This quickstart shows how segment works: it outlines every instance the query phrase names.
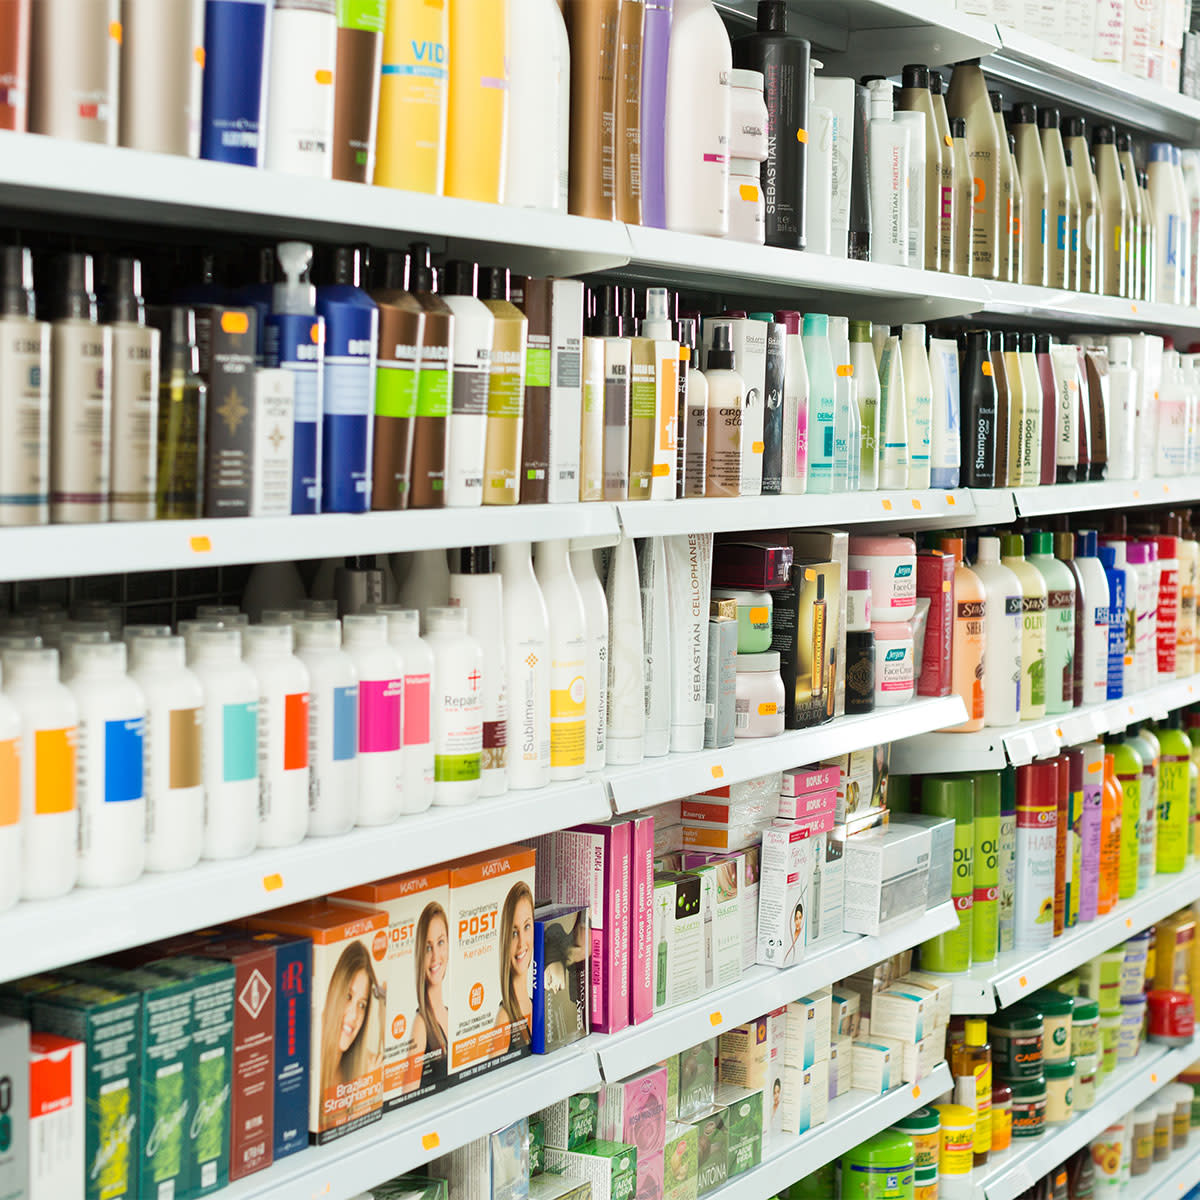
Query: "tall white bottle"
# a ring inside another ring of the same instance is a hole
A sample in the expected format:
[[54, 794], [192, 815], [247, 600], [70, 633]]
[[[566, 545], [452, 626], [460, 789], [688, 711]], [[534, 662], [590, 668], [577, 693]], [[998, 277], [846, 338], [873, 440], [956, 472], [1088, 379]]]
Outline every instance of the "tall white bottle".
[[902, 327], [901, 343], [906, 399], [908, 454], [908, 488], [913, 489], [928, 489], [930, 485], [931, 429], [933, 404], [932, 385], [925, 339], [925, 326], [917, 324], [907, 324]]
[[500, 545], [499, 552], [505, 622], [505, 648], [507, 659], [509, 706], [509, 738], [508, 757], [509, 787], [515, 791], [544, 787], [549, 782], [551, 733], [550, 718], [550, 632], [546, 601], [532, 565], [530, 542], [516, 542]]
[[433, 652], [420, 636], [420, 616], [417, 611], [394, 605], [384, 605], [375, 610], [386, 615], [389, 643], [400, 654], [404, 672], [404, 685], [401, 740], [404, 769], [403, 808], [404, 813], [418, 813], [427, 810], [433, 802], [435, 775], [434, 748], [432, 738], [432, 697], [435, 689]]
[[893, 111], [893, 123], [908, 131], [909, 141], [908, 170], [906, 180], [906, 188], [908, 196], [907, 249], [908, 265], [920, 269], [925, 269], [926, 236], [925, 231], [926, 206], [922, 199], [926, 196], [927, 153], [926, 148], [926, 115], [921, 111]]
[[845, 317], [829, 316], [829, 342], [834, 365], [835, 380], [833, 491], [838, 492], [857, 490], [858, 452], [861, 442], [861, 423], [858, 419], [856, 390], [849, 346], [849, 322]]
[[1182, 302], [1182, 275], [1180, 269], [1181, 227], [1184, 215], [1180, 207], [1172, 163], [1172, 146], [1165, 142], [1152, 142], [1147, 149], [1147, 171], [1152, 212], [1156, 255], [1154, 300], [1160, 303], [1178, 304]]
[[198, 678], [186, 666], [184, 640], [168, 632], [164, 635], [136, 635], [128, 639], [130, 676], [142, 691], [147, 706], [145, 747], [146, 871], [175, 871], [193, 867], [200, 857], [204, 823], [203, 740], [203, 689]]
[[504, 619], [501, 575], [493, 570], [492, 547], [486, 546], [461, 548], [457, 553], [457, 561], [450, 575], [450, 606], [466, 609], [468, 634], [482, 647], [483, 658], [482, 703], [482, 750], [480, 784], [480, 796], [499, 796], [507, 790], [507, 666], [504, 639]]
[[308, 670], [294, 652], [294, 632], [289, 624], [249, 626], [243, 633], [244, 659], [258, 678], [259, 814], [258, 841], [260, 848], [286, 847], [301, 842], [307, 834], [309, 814], [309, 722], [310, 684]]
[[1107, 478], [1124, 480], [1135, 478], [1136, 472], [1138, 377], [1132, 363], [1133, 343], [1129, 336], [1112, 335], [1108, 338], [1109, 376], [1108, 445]]
[[817, 493], [830, 493], [834, 484], [836, 389], [836, 376], [829, 334], [829, 318], [826, 314], [807, 313], [803, 321], [803, 347], [808, 369], [809, 391], [809, 477], [808, 490]]
[[910, 128], [893, 120], [893, 86], [890, 80], [870, 80], [870, 113], [867, 138], [869, 165], [869, 183], [872, 217], [871, 258], [874, 262], [891, 265], [909, 265], [909, 196]]
[[636, 545], [634, 539], [624, 535], [613, 550], [609, 563], [606, 592], [609, 614], [609, 641], [606, 758], [607, 765], [635, 765], [642, 762], [644, 754], [645, 715], [645, 664], [642, 601]]
[[271, 18], [264, 162], [265, 168], [316, 178], [331, 179], [333, 159], [334, 81], [337, 22], [335, 0], [275, 0]]
[[909, 428], [906, 384], [900, 338], [891, 334], [885, 340], [878, 370], [880, 380], [879, 451], [880, 458], [879, 485], [881, 489], [902, 490], [909, 486]]
[[975, 564], [970, 567], [983, 584], [986, 595], [985, 649], [984, 656], [987, 672], [987, 685], [984, 696], [984, 724], [990, 727], [1015, 725], [1020, 718], [1020, 683], [1022, 672], [1022, 586], [1015, 573], [1001, 563], [999, 537], [979, 537]]
[[204, 750], [205, 824], [202, 857], [217, 860], [239, 858], [251, 854], [257, 843], [258, 805], [257, 729], [259, 688], [254, 672], [242, 661], [240, 630], [209, 625], [189, 630], [185, 636], [188, 652], [188, 665], [199, 680], [204, 692]]
[[786, 495], [804, 494], [808, 487], [809, 425], [809, 379], [802, 332], [802, 316], [796, 312], [788, 311], [775, 314], [786, 326], [783, 419], [784, 426], [781, 492]]
[[671, 620], [667, 585], [667, 563], [664, 538], [650, 537], [638, 541], [638, 573], [641, 592], [644, 651], [645, 697], [644, 753], [646, 757], [660, 757], [669, 753], [670, 707], [670, 642]]
[[332, 836], [348, 832], [357, 821], [359, 792], [358, 771], [358, 675], [351, 657], [341, 647], [341, 624], [334, 618], [308, 618], [295, 621], [296, 654], [309, 673], [309, 835]]
[[537, 543], [534, 553], [535, 574], [546, 602], [549, 627], [550, 653], [550, 775], [552, 781], [572, 780], [583, 776], [586, 757], [586, 729], [587, 625], [583, 601], [571, 570], [568, 539], [555, 539]]
[[881, 386], [868, 322], [850, 322], [850, 351], [860, 423], [859, 490], [876, 490], [879, 485], [879, 455]]
[[445, 507], [478, 507], [482, 505], [490, 358], [494, 328], [494, 316], [485, 304], [475, 296], [477, 263], [451, 262], [443, 273], [445, 282], [439, 294], [454, 315], [453, 328], [451, 402], [447, 433], [448, 444], [444, 499]]
[[384, 825], [394, 821], [404, 810], [404, 768], [401, 742], [404, 665], [399, 653], [388, 643], [387, 618], [379, 614], [356, 614], [343, 617], [343, 643], [358, 673], [358, 758], [359, 796], [357, 823], [362, 826]]
[[710, 532], [671, 535], [665, 539], [667, 570], [667, 599], [670, 606], [672, 639], [669, 654], [670, 682], [670, 750], [674, 753], [693, 753], [703, 749], [706, 700], [710, 588], [713, 536]]
[[20, 754], [21, 716], [8, 698], [0, 694], [0, 913], [12, 907], [20, 897], [22, 866], [22, 828]]
[[586, 699], [585, 733], [586, 739], [585, 770], [588, 774], [601, 770], [605, 763], [607, 720], [607, 692], [609, 612], [603, 585], [596, 570], [594, 552], [584, 539], [578, 542], [571, 540], [570, 565], [581, 595], [587, 628]]
[[960, 480], [961, 460], [961, 425], [960, 421], [961, 389], [957, 343], [952, 339], [930, 338], [928, 358], [933, 403], [930, 432], [930, 486], [934, 488], [955, 488]]
[[665, 134], [665, 189], [667, 229], [723, 237], [728, 233], [727, 199], [729, 166], [732, 52], [729, 36], [711, 0], [675, 0], [668, 59]]
[[433, 654], [436, 689], [432, 699], [432, 733], [435, 761], [434, 806], [456, 806], [472, 803], [480, 797], [484, 724], [484, 654], [480, 643], [468, 633], [468, 613], [460, 607], [434, 607], [426, 611], [427, 632], [424, 638]]
[[1097, 540], [1095, 531], [1084, 531], [1075, 535], [1075, 553], [1073, 561], [1081, 592], [1082, 636], [1081, 690], [1079, 701], [1084, 705], [1104, 702], [1107, 698], [1109, 618], [1109, 585], [1103, 566], [1096, 554]]

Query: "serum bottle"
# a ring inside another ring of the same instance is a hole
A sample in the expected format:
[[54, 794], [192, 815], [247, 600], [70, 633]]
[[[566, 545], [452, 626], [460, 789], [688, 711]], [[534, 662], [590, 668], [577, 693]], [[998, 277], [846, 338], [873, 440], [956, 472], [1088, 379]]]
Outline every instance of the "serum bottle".
[[746, 387], [741, 375], [733, 369], [734, 359], [730, 324], [726, 320], [714, 323], [712, 345], [708, 352], [705, 375], [708, 386], [708, 438], [705, 475], [707, 497], [738, 496], [741, 492], [742, 426]]
[[207, 385], [199, 373], [194, 310], [183, 305], [151, 310], [149, 316], [161, 335], [160, 380], [158, 407], [156, 493], [156, 515], [158, 519], [192, 519], [202, 517], [205, 468]]

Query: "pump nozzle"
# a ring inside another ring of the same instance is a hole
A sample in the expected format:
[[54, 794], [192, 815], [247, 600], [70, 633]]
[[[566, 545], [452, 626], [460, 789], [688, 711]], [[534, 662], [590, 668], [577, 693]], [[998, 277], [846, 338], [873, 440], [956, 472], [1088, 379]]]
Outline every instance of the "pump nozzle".
[[36, 315], [32, 253], [27, 247], [5, 246], [0, 249], [0, 316], [25, 316], [33, 319]]
[[430, 245], [422, 242], [410, 244], [406, 262], [405, 289], [412, 293], [434, 291], [434, 273], [432, 265]]
[[285, 280], [274, 285], [273, 306], [275, 312], [306, 315], [316, 314], [315, 290], [308, 281], [308, 273], [312, 264], [313, 248], [309, 243], [294, 241], [278, 243], [276, 252]]

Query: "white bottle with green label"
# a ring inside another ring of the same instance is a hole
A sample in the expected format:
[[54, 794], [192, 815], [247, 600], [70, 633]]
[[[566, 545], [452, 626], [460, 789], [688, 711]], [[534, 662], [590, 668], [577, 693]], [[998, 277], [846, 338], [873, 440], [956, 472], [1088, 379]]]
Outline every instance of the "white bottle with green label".
[[1024, 540], [1020, 534], [1006, 534], [1001, 539], [1002, 563], [1017, 576], [1022, 592], [1022, 627], [1020, 720], [1040, 719], [1046, 715], [1046, 614], [1048, 591], [1044, 578], [1024, 557]]
[[425, 610], [426, 631], [424, 640], [433, 652], [436, 691], [433, 696], [431, 729], [434, 746], [434, 806], [454, 806], [472, 803], [481, 796], [481, 768], [484, 732], [485, 661], [482, 646], [468, 633], [468, 614], [465, 608], [435, 607]]
[[1037, 532], [1030, 535], [1030, 552], [1028, 560], [1042, 576], [1047, 588], [1046, 631], [1046, 671], [1045, 694], [1047, 715], [1053, 715], [1072, 711], [1074, 700], [1075, 617], [1076, 583], [1070, 569], [1053, 555], [1053, 533]]

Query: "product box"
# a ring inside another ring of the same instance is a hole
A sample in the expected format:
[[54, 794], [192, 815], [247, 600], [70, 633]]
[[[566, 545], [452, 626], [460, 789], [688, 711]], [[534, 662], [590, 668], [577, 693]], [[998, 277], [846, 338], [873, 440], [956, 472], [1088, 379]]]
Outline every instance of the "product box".
[[792, 1062], [804, 1068], [812, 1066], [814, 1062], [827, 1060], [830, 1046], [830, 1019], [832, 1004], [831, 994], [828, 989], [824, 989], [811, 996], [806, 996], [788, 1004], [786, 1008], [786, 1024], [785, 1061]]
[[829, 1060], [822, 1060], [814, 1063], [810, 1069], [811, 1089], [810, 1127], [818, 1127], [827, 1121], [829, 1101], [829, 1081], [831, 1068]]
[[546, 1163], [548, 1171], [570, 1175], [590, 1182], [592, 1189], [592, 1200], [635, 1200], [637, 1192], [637, 1152], [635, 1146], [593, 1139], [574, 1151], [546, 1146]]
[[927, 829], [930, 835], [930, 862], [926, 905], [931, 909], [951, 900], [954, 868], [954, 841], [955, 823], [953, 818], [909, 813], [899, 813], [892, 816], [889, 823], [892, 828], [897, 828], [913, 826]]
[[896, 1063], [900, 1062], [900, 1079], [905, 1082], [916, 1082], [928, 1076], [945, 1057], [947, 1026], [939, 1026], [926, 1034], [924, 1038], [915, 1043], [909, 1041], [879, 1036], [872, 1030], [870, 1040], [893, 1046], [893, 1070]]
[[948, 1025], [950, 1021], [953, 989], [952, 982], [945, 977], [924, 972], [910, 971], [897, 984], [907, 989], [919, 989], [929, 996], [929, 1010], [932, 1015], [934, 1028]]
[[705, 991], [705, 940], [700, 877], [693, 874], [673, 873], [656, 875], [654, 898], [655, 982], [655, 1008], [669, 1007], [695, 999]]
[[891, 1038], [903, 1042], [916, 1043], [933, 1030], [932, 1013], [927, 1005], [928, 997], [920, 992], [906, 990], [902, 983], [872, 996], [871, 1029], [872, 1038]]
[[694, 1127], [697, 1134], [697, 1196], [704, 1196], [724, 1185], [729, 1175], [729, 1143], [728, 1114], [725, 1108], [715, 1104], [686, 1119], [686, 1123]]
[[803, 958], [807, 941], [805, 914], [810, 908], [810, 897], [817, 843], [802, 829], [784, 823], [764, 830], [760, 855], [760, 866], [757, 962], [764, 965], [780, 967], [792, 966]]
[[418, 1174], [407, 1174], [398, 1178], [373, 1187], [354, 1200], [450, 1200], [447, 1182], [443, 1179], [434, 1179]]
[[926, 908], [930, 855], [930, 830], [914, 825], [898, 825], [883, 829], [873, 829], [845, 839], [845, 908], [843, 924], [846, 932], [876, 935], [924, 912]]
[[663, 1172], [668, 1082], [668, 1073], [665, 1067], [654, 1067], [629, 1078], [606, 1085], [602, 1089], [599, 1116], [599, 1134], [602, 1139], [635, 1146], [637, 1153], [637, 1200], [661, 1200], [664, 1185]]
[[723, 870], [715, 865], [705, 865], [686, 872], [699, 878], [701, 882], [700, 904], [704, 943], [704, 991], [710, 991], [736, 981], [741, 977], [743, 953], [742, 945], [743, 931], [736, 869], [728, 866]]
[[760, 1090], [742, 1088], [728, 1084], [722, 1084], [717, 1089], [716, 1106], [726, 1108], [726, 1127], [728, 1138], [728, 1177], [732, 1178], [758, 1166], [762, 1159], [762, 1142], [764, 1098]]
[[780, 820], [816, 822], [815, 832], [825, 832], [825, 822], [830, 828], [836, 821], [838, 790], [836, 784], [827, 790], [811, 792], [796, 796], [781, 795], [776, 804], [775, 816]]
[[655, 954], [653, 923], [654, 871], [656, 818], [648, 814], [634, 814], [630, 820], [631, 860], [631, 875], [630, 950], [631, 954], [629, 991], [630, 999], [629, 1020], [631, 1024], [641, 1024], [653, 1016]]
[[860, 1024], [860, 997], [859, 992], [845, 988], [840, 984], [832, 988], [831, 999], [830, 1030], [832, 1038], [836, 1040], [848, 1037], [853, 1039], [858, 1036]]
[[[51, 1034], [36, 1033], [27, 1038], [29, 1059], [28, 1200], [81, 1200], [84, 1194], [85, 1082], [84, 1046], [81, 1042]], [[17, 1160], [22, 1144], [19, 1106], [13, 1108], [10, 1151], [0, 1153], [0, 1195], [20, 1197], [24, 1175], [19, 1176], [16, 1190], [10, 1190], [4, 1163]], [[8, 1086], [15, 1089], [17, 1105], [20, 1099], [21, 1077], [9, 1078]], [[4, 1046], [9, 1023], [0, 1018], [0, 1047]], [[7, 1052], [0, 1048], [0, 1062], [8, 1063]], [[6, 1075], [6, 1067], [0, 1067], [0, 1078]]]
[[800, 767], [786, 770], [781, 773], [780, 796], [788, 798], [806, 797], [810, 794], [823, 794], [831, 790], [836, 790], [841, 780], [841, 772], [838, 766], [825, 765]]
[[534, 914], [533, 939], [534, 968], [531, 1048], [534, 1053], [547, 1053], [585, 1037], [589, 1029], [590, 982], [589, 978], [590, 940], [587, 905], [559, 905], [540, 908]]
[[[782, 1092], [783, 1066], [786, 1052], [787, 1010], [782, 1008], [720, 1036], [719, 1076], [722, 1084], [755, 1090], [762, 1093], [762, 1117], [761, 1140], [763, 1155], [767, 1153], [782, 1132]], [[718, 1095], [718, 1103], [729, 1103]]]
[[662, 825], [656, 820], [654, 829], [653, 860], [655, 865], [667, 855], [680, 853], [683, 848], [683, 827], [681, 823]]
[[813, 1090], [812, 1077], [812, 1067], [805, 1067], [789, 1056], [785, 1056], [782, 1080], [780, 1115], [779, 1119], [784, 1136], [804, 1134], [812, 1127]]
[[710, 852], [688, 852], [683, 857], [682, 868], [687, 873], [700, 866], [711, 865], [717, 868], [719, 893], [737, 894], [741, 916], [741, 947], [743, 972], [755, 965], [757, 952], [758, 884], [760, 849], [756, 846], [730, 854], [714, 854]]
[[545, 1129], [542, 1121], [532, 1117], [529, 1120], [529, 1149], [530, 1177], [537, 1175], [543, 1170], [544, 1163]]
[[[312, 942], [311, 1036], [309, 1126], [311, 1140], [323, 1144], [378, 1120], [382, 1113], [384, 1037], [387, 1021], [384, 967], [388, 948], [388, 916], [380, 910], [311, 900], [252, 918], [251, 928], [309, 937]], [[348, 1013], [347, 995], [356, 997], [356, 1009]], [[239, 1007], [245, 1007], [239, 971]]]
[[768, 824], [777, 816], [778, 797], [765, 793], [749, 799], [735, 802], [699, 795], [684, 798], [681, 802], [682, 821], [694, 825], [713, 824], [726, 827], [757, 823]]
[[207, 444], [204, 492], [204, 514], [206, 518], [250, 516], [254, 487], [253, 471], [256, 442], [256, 365], [258, 318], [255, 309], [213, 307], [197, 309], [197, 343], [201, 347], [200, 373], [207, 380], [206, 440]]
[[663, 827], [679, 824], [682, 819], [682, 801], [678, 799], [671, 801], [656, 803], [644, 810], [646, 815], [654, 819], [656, 829]]
[[678, 1121], [687, 1121], [695, 1114], [708, 1108], [713, 1104], [717, 1074], [718, 1039], [712, 1038], [680, 1052], [677, 1058], [677, 1098], [675, 1111]]
[[794, 555], [791, 546], [782, 541], [741, 540], [737, 535], [728, 535], [731, 540], [725, 540], [725, 535], [719, 535], [714, 547], [711, 579], [712, 587], [755, 590], [774, 590], [787, 586]]
[[836, 823], [841, 824], [886, 807], [887, 748], [868, 747], [829, 760], [839, 771], [836, 816]]
[[60, 973], [27, 976], [0, 984], [0, 1015], [28, 1021], [31, 1015], [33, 1003], [36, 998], [71, 981]]
[[809, 926], [809, 944], [813, 945], [840, 937], [843, 933], [845, 877], [844, 862], [844, 830], [836, 829], [815, 836], [816, 842], [812, 897], [812, 920]]
[[522, 1118], [488, 1137], [479, 1138], [433, 1161], [428, 1168], [431, 1175], [446, 1180], [448, 1195], [455, 1200], [525, 1200], [529, 1193], [529, 1135], [527, 1118]]
[[259, 368], [254, 371], [254, 393], [252, 491], [249, 516], [289, 516], [292, 509], [293, 436], [294, 428], [294, 377], [291, 371], [278, 368]]
[[735, 739], [736, 711], [737, 604], [735, 600], [711, 600], [710, 605], [710, 619], [708, 628], [704, 749], [725, 748], [733, 745]]
[[529, 1194], [530, 1200], [592, 1200], [592, 1183], [575, 1175], [546, 1173], [530, 1177]]
[[[30, 1028], [25, 1021], [0, 1016], [0, 1196], [7, 1200], [28, 1200], [31, 1164], [36, 1168], [38, 1164], [31, 1157], [31, 1113], [36, 1113], [36, 1108], [31, 1107], [31, 1097], [37, 1103], [37, 1095], [31, 1096], [31, 1081], [36, 1088], [36, 1079], [31, 1080]], [[62, 1195], [82, 1195], [82, 1146], [79, 1146], [79, 1171], [69, 1183]], [[81, 1100], [81, 1093], [76, 1093], [77, 1103]]]
[[949, 696], [952, 684], [952, 649], [954, 622], [954, 575], [956, 564], [954, 557], [939, 550], [920, 550], [917, 555], [916, 596], [930, 600], [924, 639], [920, 673], [917, 682], [917, 694], [924, 696]]
[[574, 1150], [598, 1136], [599, 1102], [599, 1091], [589, 1091], [574, 1094], [543, 1109], [536, 1116], [543, 1126], [545, 1146]]
[[835, 1040], [831, 1044], [828, 1066], [829, 1076], [829, 1084], [827, 1092], [827, 1100], [831, 1101], [850, 1087], [849, 1073], [849, 1051], [847, 1054], [845, 1070], [842, 1066], [843, 1043], [839, 1040]]
[[442, 1029], [438, 1015], [452, 988], [449, 971], [453, 945], [447, 912], [450, 906], [450, 869], [441, 866], [350, 888], [330, 897], [331, 902], [379, 909], [387, 915], [387, 954], [380, 970], [386, 985], [387, 1024], [384, 1037], [383, 1104], [385, 1112], [436, 1091], [447, 1084], [447, 1030]]
[[[84, 1200], [134, 1200], [138, 1195], [137, 1171], [140, 1136], [138, 1125], [140, 1078], [142, 1002], [140, 995], [121, 988], [85, 983], [72, 983], [39, 996], [33, 1001], [31, 1025], [41, 1033], [51, 1033], [84, 1044], [85, 1082]], [[5, 1052], [4, 1058], [26, 1080], [29, 1039], [23, 1034], [19, 1060]]]
[[725, 825], [714, 823], [696, 824], [684, 823], [682, 827], [682, 843], [685, 850], [706, 850], [718, 852], [731, 852], [747, 848], [760, 840], [762, 830], [772, 823], [773, 816], [744, 823]]
[[879, 1094], [888, 1091], [894, 1082], [899, 1082], [901, 1063], [894, 1062], [891, 1044], [860, 1039], [853, 1042], [852, 1051], [851, 1085], [853, 1089]]
[[664, 1148], [664, 1183], [663, 1200], [697, 1200], [698, 1190], [698, 1132], [695, 1126], [670, 1121], [667, 1126]]
[[625, 818], [613, 822], [582, 825], [533, 839], [537, 855], [537, 884], [535, 891], [538, 900], [556, 904], [590, 904], [591, 941], [591, 1017], [593, 1030], [613, 1033], [629, 1025], [630, 1003], [631, 917], [632, 823]]

